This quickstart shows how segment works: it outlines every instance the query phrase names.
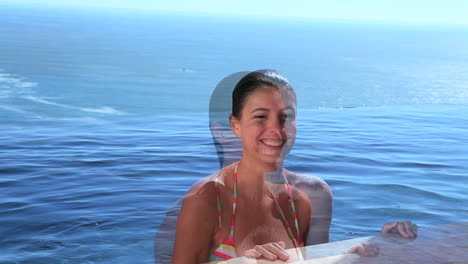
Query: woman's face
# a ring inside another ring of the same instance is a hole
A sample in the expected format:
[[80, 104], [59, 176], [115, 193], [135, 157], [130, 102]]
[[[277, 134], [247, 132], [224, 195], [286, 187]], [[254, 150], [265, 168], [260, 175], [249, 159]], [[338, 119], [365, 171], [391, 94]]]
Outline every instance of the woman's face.
[[295, 96], [274, 87], [260, 87], [246, 97], [240, 120], [231, 117], [232, 128], [235, 134], [241, 137], [243, 146], [243, 159], [247, 159], [267, 165], [277, 166], [278, 162], [282, 162], [292, 147], [294, 143], [296, 132], [296, 101]]

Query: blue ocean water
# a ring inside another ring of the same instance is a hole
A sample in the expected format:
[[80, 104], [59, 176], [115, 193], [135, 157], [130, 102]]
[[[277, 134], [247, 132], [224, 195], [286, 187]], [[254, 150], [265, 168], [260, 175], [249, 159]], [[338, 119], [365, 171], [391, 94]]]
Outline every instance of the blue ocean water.
[[376, 234], [383, 223], [392, 220], [410, 219], [422, 227], [467, 220], [468, 142], [468, 28], [443, 26], [351, 23], [344, 21], [305, 21], [276, 19], [215, 17], [187, 15], [116, 11], [0, 6], [0, 235], [0, 263], [153, 263], [153, 239], [168, 209], [197, 180], [217, 170], [218, 163], [208, 126], [208, 103], [212, 90], [222, 78], [234, 72], [267, 68], [277, 69], [290, 79], [298, 95], [298, 133], [295, 146], [287, 160], [286, 167], [292, 171], [313, 174], [327, 181], [334, 192], [334, 214], [331, 231], [332, 241]]

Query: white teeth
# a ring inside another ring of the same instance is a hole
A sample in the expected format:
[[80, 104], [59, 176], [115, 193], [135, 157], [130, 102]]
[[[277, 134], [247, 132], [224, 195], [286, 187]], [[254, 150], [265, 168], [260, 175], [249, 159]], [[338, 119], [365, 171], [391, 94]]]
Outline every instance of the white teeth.
[[263, 143], [269, 146], [276, 146], [274, 147], [278, 146], [281, 146], [282, 144], [282, 142], [280, 141], [270, 141], [264, 140]]

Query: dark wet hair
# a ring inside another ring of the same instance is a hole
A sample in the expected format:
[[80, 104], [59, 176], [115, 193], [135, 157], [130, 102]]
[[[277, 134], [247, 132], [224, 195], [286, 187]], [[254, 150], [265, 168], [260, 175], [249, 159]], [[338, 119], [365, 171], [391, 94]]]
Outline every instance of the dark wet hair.
[[245, 104], [247, 97], [253, 92], [257, 89], [261, 87], [273, 87], [278, 89], [282, 91], [290, 93], [296, 98], [295, 93], [289, 81], [276, 70], [265, 69], [251, 72], [243, 77], [237, 84], [234, 89], [232, 95], [232, 115], [238, 119], [242, 118], [241, 117], [241, 113]]

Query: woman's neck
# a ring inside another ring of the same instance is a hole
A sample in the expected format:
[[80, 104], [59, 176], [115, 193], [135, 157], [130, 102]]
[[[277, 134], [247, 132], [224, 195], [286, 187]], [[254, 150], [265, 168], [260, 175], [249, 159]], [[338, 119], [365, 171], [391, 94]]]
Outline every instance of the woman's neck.
[[283, 164], [282, 162], [275, 166], [258, 166], [259, 162], [253, 162], [247, 159], [242, 158], [238, 165], [238, 185], [242, 187], [239, 188], [239, 195], [252, 201], [253, 202], [257, 201], [261, 201], [268, 193], [267, 185], [272, 183], [276, 184], [282, 182]]

